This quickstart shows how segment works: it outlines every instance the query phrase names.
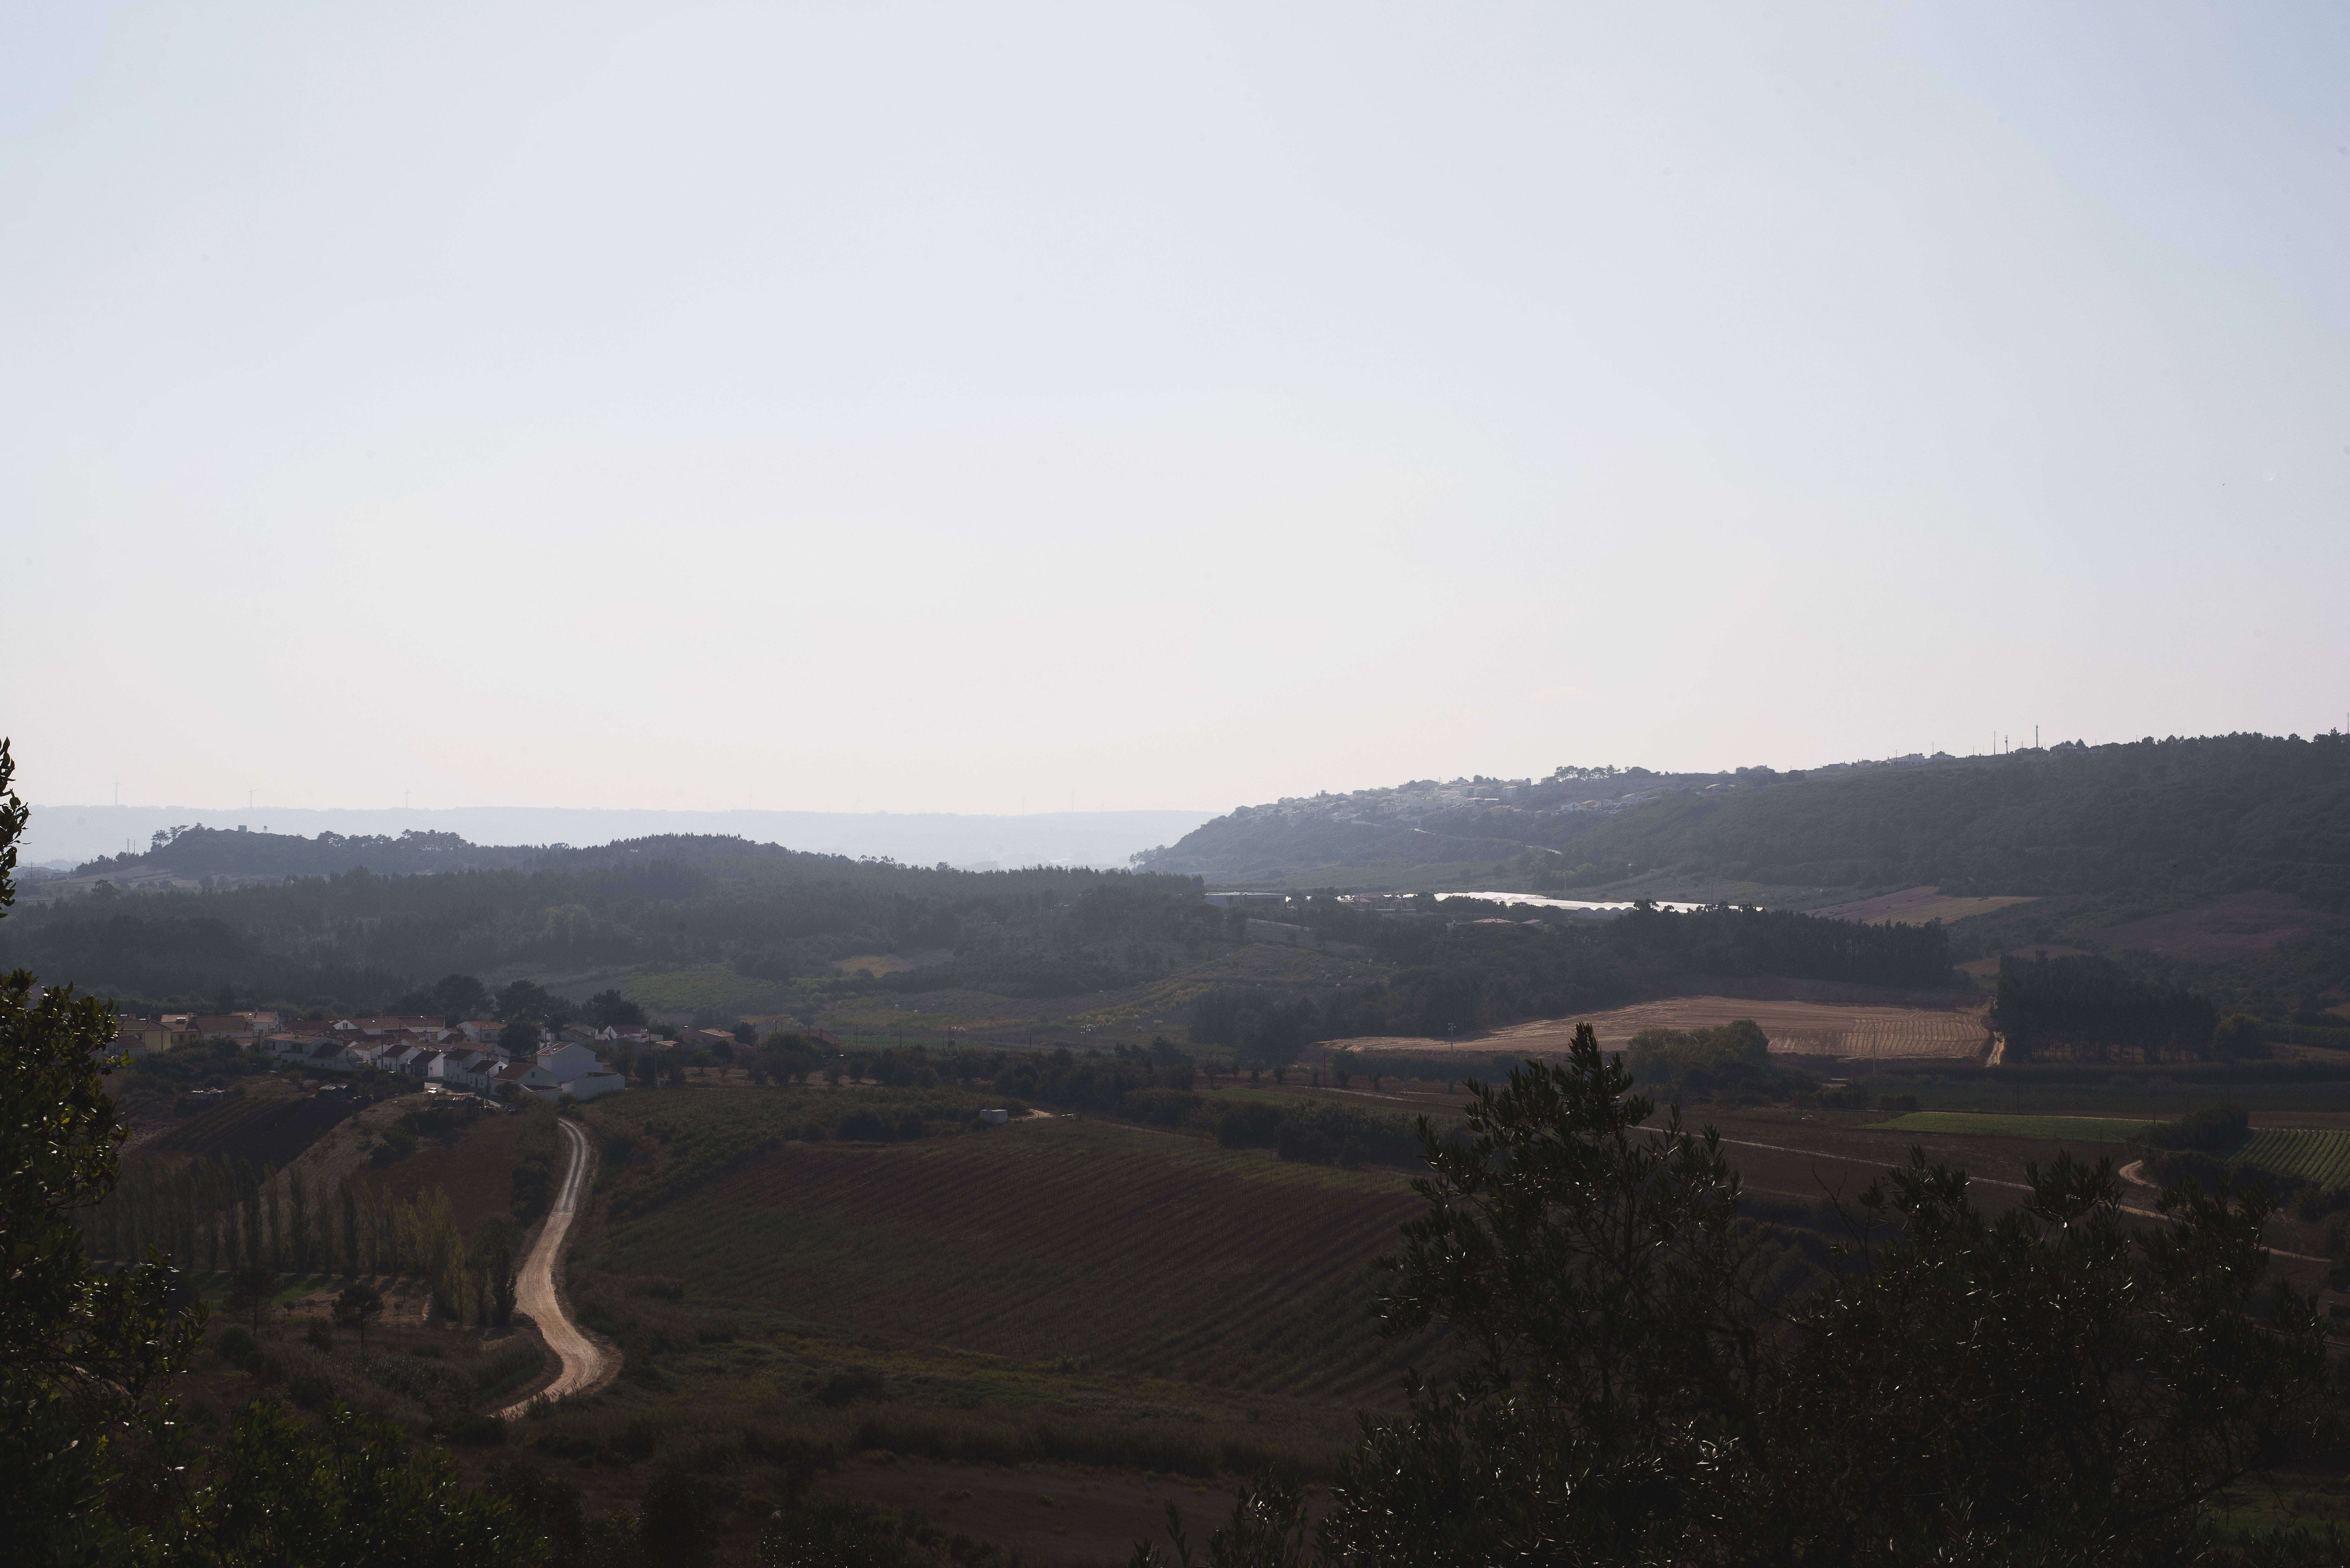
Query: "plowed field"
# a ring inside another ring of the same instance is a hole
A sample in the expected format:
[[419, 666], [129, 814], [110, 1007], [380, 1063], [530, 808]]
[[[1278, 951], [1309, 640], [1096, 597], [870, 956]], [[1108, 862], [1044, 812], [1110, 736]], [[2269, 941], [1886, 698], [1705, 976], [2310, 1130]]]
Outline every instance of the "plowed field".
[[[1478, 1054], [1562, 1054], [1569, 1048], [1577, 1023], [1590, 1023], [1603, 1045], [1620, 1049], [1636, 1033], [1651, 1028], [1679, 1030], [1716, 1026], [1740, 1019], [1752, 1020], [1769, 1036], [1773, 1052], [1857, 1059], [1926, 1058], [1968, 1059], [1981, 1055], [1987, 1039], [1983, 1010], [1757, 1000], [1713, 996], [1688, 996], [1631, 1006], [1577, 1018], [1537, 1021], [1501, 1029], [1472, 1043]], [[1430, 1040], [1377, 1038], [1330, 1044], [1364, 1049], [1430, 1050]]]
[[1268, 1155], [1107, 1124], [1052, 1120], [1003, 1131], [878, 1148], [793, 1143], [649, 1214], [610, 1226], [598, 1262], [618, 1272], [682, 1278], [690, 1298], [755, 1305], [833, 1329], [1026, 1358], [1086, 1357], [1097, 1368], [1277, 1394], [1387, 1400], [1404, 1365], [1427, 1348], [1379, 1340], [1364, 1311], [1376, 1288], [1369, 1262], [1420, 1206], [1397, 1177], [1278, 1164]]

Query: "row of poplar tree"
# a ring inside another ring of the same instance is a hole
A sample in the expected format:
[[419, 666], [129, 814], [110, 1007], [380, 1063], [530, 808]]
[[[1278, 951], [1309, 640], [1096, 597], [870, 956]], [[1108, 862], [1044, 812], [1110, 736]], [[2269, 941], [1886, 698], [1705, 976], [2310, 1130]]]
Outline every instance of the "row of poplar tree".
[[224, 1155], [174, 1163], [151, 1158], [129, 1162], [112, 1196], [80, 1214], [86, 1245], [91, 1256], [135, 1263], [155, 1248], [182, 1268], [221, 1272], [244, 1268], [279, 1272], [421, 1276], [431, 1282], [436, 1311], [452, 1319], [505, 1325], [515, 1306], [519, 1234], [512, 1220], [496, 1217], [479, 1225], [470, 1244], [460, 1230], [445, 1189], [421, 1189], [406, 1200], [346, 1177], [331, 1190], [309, 1181], [298, 1165], [282, 1171]]

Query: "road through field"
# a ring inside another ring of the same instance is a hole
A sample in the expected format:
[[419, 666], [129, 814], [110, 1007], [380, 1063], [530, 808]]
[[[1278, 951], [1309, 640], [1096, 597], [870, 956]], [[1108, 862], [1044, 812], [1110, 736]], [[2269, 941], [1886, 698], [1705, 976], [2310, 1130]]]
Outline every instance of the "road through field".
[[555, 1288], [555, 1267], [584, 1189], [590, 1163], [587, 1138], [576, 1123], [559, 1120], [569, 1158], [564, 1179], [537, 1241], [525, 1264], [518, 1284], [517, 1308], [529, 1316], [561, 1363], [556, 1380], [534, 1394], [496, 1412], [502, 1418], [518, 1417], [538, 1400], [552, 1401], [596, 1386], [603, 1380], [612, 1354], [590, 1341], [570, 1319]]

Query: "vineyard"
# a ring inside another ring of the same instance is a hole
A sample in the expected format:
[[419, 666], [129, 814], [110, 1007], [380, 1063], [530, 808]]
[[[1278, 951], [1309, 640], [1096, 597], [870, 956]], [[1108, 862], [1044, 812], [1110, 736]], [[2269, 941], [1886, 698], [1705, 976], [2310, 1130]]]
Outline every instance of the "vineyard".
[[[1385, 1399], [1409, 1360], [1426, 1361], [1428, 1346], [1381, 1341], [1364, 1309], [1375, 1288], [1369, 1259], [1396, 1241], [1398, 1225], [1419, 1207], [1399, 1177], [1280, 1162], [1264, 1154], [1105, 1123], [1059, 1120], [882, 1148], [794, 1143], [754, 1157], [712, 1184], [681, 1191], [649, 1171], [615, 1190], [617, 1219], [595, 1246], [594, 1265], [625, 1274], [681, 1279], [688, 1300], [759, 1309], [844, 1331], [1041, 1361], [1076, 1357], [1100, 1369], [1284, 1395]], [[628, 1201], [634, 1181], [660, 1190], [665, 1201], [648, 1213]]]
[[356, 1096], [336, 1093], [300, 1096], [255, 1091], [210, 1108], [155, 1140], [151, 1147], [157, 1154], [234, 1157], [256, 1167], [284, 1167], [331, 1128], [369, 1103]]
[[2280, 1128], [2257, 1131], [2232, 1157], [2234, 1160], [2282, 1173], [2301, 1177], [2330, 1191], [2350, 1186], [2350, 1132], [2328, 1129]]

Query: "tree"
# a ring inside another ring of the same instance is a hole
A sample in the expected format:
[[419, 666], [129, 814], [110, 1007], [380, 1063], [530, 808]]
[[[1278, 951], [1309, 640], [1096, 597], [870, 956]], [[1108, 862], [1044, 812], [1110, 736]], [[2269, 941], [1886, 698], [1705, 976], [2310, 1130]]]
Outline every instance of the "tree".
[[525, 980], [515, 980], [500, 990], [495, 998], [497, 1017], [511, 1023], [516, 1022], [534, 1023], [544, 1022], [550, 1014], [552, 999], [543, 987]]
[[490, 1490], [470, 1493], [461, 1485], [454, 1462], [443, 1449], [410, 1448], [398, 1427], [385, 1418], [352, 1414], [337, 1400], [315, 1427], [307, 1427], [274, 1403], [255, 1402], [235, 1414], [223, 1453], [192, 1490], [185, 1504], [158, 1532], [161, 1560], [173, 1563], [295, 1568], [298, 1565], [395, 1562], [435, 1568], [526, 1568], [550, 1561], [546, 1536], [525, 1529], [510, 1501]]
[[599, 1028], [640, 1028], [646, 1024], [647, 1017], [641, 1006], [628, 998], [616, 989], [608, 989], [591, 997], [587, 1003], [587, 1016]]
[[233, 1314], [247, 1317], [255, 1332], [258, 1332], [262, 1314], [276, 1293], [277, 1277], [271, 1270], [258, 1264], [241, 1264], [233, 1272], [225, 1304]]
[[2265, 1058], [2272, 1054], [2259, 1018], [2238, 1012], [2220, 1020], [2214, 1032], [2211, 1047], [2217, 1055], [2232, 1058]]
[[497, 1044], [511, 1057], [523, 1058], [534, 1055], [539, 1048], [541, 1043], [539, 1027], [536, 1022], [521, 1019], [514, 1019], [504, 1023], [500, 1032]]
[[338, 1296], [331, 1311], [336, 1325], [357, 1330], [360, 1336], [362, 1351], [365, 1352], [367, 1326], [384, 1310], [383, 1297], [374, 1286], [362, 1282], [347, 1286]]
[[450, 973], [433, 987], [435, 997], [444, 1019], [453, 1021], [477, 1016], [490, 1009], [494, 1000], [487, 987], [472, 974]]
[[1635, 1134], [1650, 1108], [1585, 1028], [1564, 1067], [1529, 1064], [1471, 1096], [1464, 1137], [1422, 1139], [1432, 1169], [1380, 1310], [1394, 1332], [1448, 1325], [1469, 1365], [1449, 1388], [1415, 1384], [1404, 1417], [1366, 1421], [1364, 1441], [1345, 1465], [1323, 1543], [1341, 1558], [1391, 1563], [1514, 1560], [1901, 1563], [1932, 1561], [2143, 1563], [2226, 1560], [2206, 1505], [2225, 1486], [2332, 1429], [2323, 1324], [2289, 1285], [2264, 1290], [2266, 1199], [2177, 1186], [2160, 1199], [2164, 1228], [2126, 1226], [2111, 1163], [2028, 1168], [2030, 1198], [1993, 1220], [1972, 1206], [1964, 1174], [1912, 1158], [1860, 1196], [1856, 1245], [1818, 1289], [1778, 1312], [1762, 1296], [1754, 1230], [1737, 1221], [1738, 1187], [1711, 1133], [1689, 1135], [1675, 1111], [1659, 1130]]
[[[123, 1129], [100, 1083], [114, 1028], [111, 1006], [58, 985], [34, 998], [35, 977], [19, 970], [0, 980], [0, 1244], [8, 1253], [0, 1288], [0, 1534], [13, 1561], [44, 1563], [341, 1564], [388, 1561], [468, 1568], [525, 1568], [547, 1560], [544, 1542], [523, 1532], [502, 1500], [465, 1494], [445, 1453], [411, 1454], [392, 1425], [351, 1417], [337, 1405], [313, 1431], [274, 1405], [256, 1401], [235, 1417], [224, 1453], [195, 1453], [172, 1413], [168, 1383], [191, 1361], [205, 1324], [203, 1307], [173, 1311], [174, 1272], [154, 1251], [145, 1262], [109, 1274], [90, 1268], [70, 1211], [99, 1201], [118, 1186]], [[9, 744], [0, 738], [0, 916], [12, 900], [16, 845], [28, 815], [13, 792]]]
[[2111, 1162], [2087, 1167], [2062, 1155], [2049, 1170], [2029, 1168], [2030, 1200], [1992, 1221], [1971, 1205], [1965, 1175], [1913, 1159], [1861, 1195], [1863, 1210], [1898, 1227], [1866, 1268], [1832, 1281], [1804, 1310], [1768, 1423], [1777, 1436], [1770, 1486], [1783, 1515], [1777, 1532], [1791, 1560], [1898, 1563], [1946, 1554], [1960, 1542], [1976, 1560], [2161, 1563], [2202, 1560], [2217, 1549], [2205, 1503], [2230, 1484], [2331, 1426], [2323, 1326], [2310, 1303], [2285, 1286], [2254, 1305], [2268, 1259], [2261, 1231], [2272, 1208], [2262, 1196], [2173, 1187], [2158, 1202], [2170, 1225], [2148, 1233], [2125, 1225]]
[[1429, 1209], [1405, 1228], [1402, 1252], [1381, 1262], [1399, 1277], [1377, 1305], [1388, 1333], [1414, 1335], [1440, 1322], [1472, 1359], [1449, 1389], [1415, 1380], [1406, 1417], [1367, 1424], [1327, 1530], [1336, 1549], [1384, 1563], [1487, 1562], [1544, 1546], [1558, 1557], [1587, 1561], [1677, 1560], [1723, 1501], [1724, 1458], [1751, 1443], [1763, 1364], [1760, 1325], [1751, 1309], [1753, 1240], [1737, 1222], [1739, 1184], [1711, 1131], [1689, 1133], [1675, 1106], [1659, 1130], [1638, 1130], [1654, 1107], [1583, 1024], [1564, 1065], [1527, 1062], [1499, 1089], [1473, 1085], [1461, 1137], [1440, 1139], [1423, 1117], [1421, 1145], [1433, 1174], [1413, 1183]]
[[[119, 1147], [127, 1134], [101, 1085], [116, 1029], [110, 1006], [61, 985], [36, 995], [35, 976], [19, 969], [0, 979], [0, 1243], [6, 1251], [5, 1283], [0, 1283], [0, 1533], [21, 1561], [70, 1563], [115, 1556], [125, 1523], [102, 1503], [126, 1439], [155, 1432], [168, 1380], [188, 1365], [202, 1334], [204, 1311], [172, 1309], [175, 1274], [157, 1251], [130, 1269], [106, 1273], [91, 1267], [72, 1213], [105, 1199], [120, 1182]], [[12, 789], [14, 764], [7, 740], [0, 739], [0, 918], [13, 901], [17, 846], [30, 813]]]

